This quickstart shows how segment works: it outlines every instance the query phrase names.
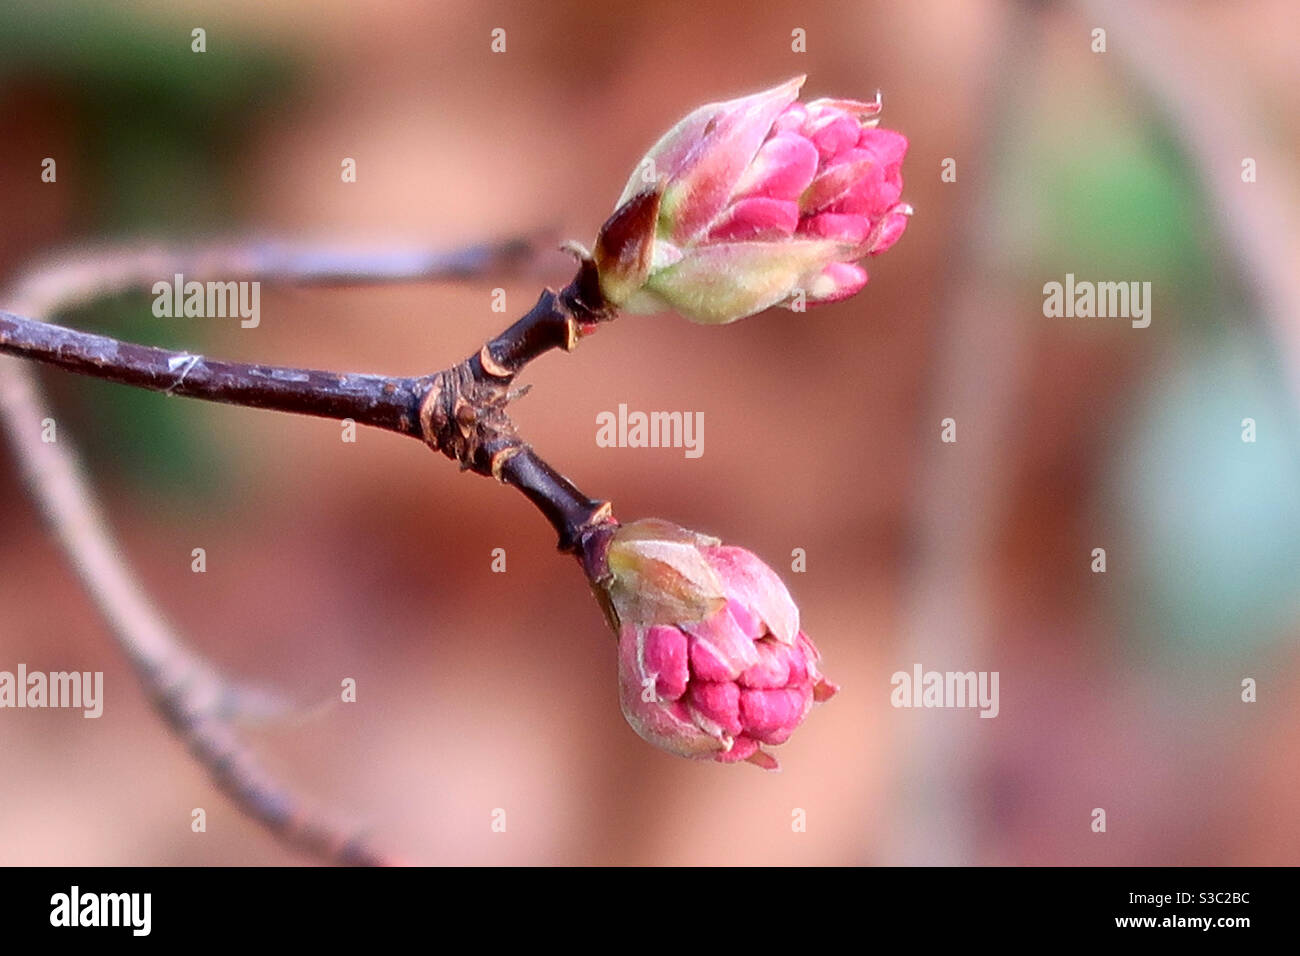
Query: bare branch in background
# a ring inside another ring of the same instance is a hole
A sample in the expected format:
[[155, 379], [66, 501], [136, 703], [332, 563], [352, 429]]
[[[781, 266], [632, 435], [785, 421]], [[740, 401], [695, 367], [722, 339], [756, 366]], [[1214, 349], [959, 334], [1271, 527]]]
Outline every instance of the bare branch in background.
[[[240, 717], [283, 711], [283, 705], [230, 681], [185, 643], [152, 602], [127, 563], [67, 438], [49, 444], [40, 439], [40, 423], [51, 415], [33, 368], [25, 361], [0, 357], [0, 415], [31, 495], [159, 711], [239, 809], [265, 826], [288, 844], [331, 861], [352, 864], [391, 864], [350, 829], [305, 805], [301, 798], [263, 769], [237, 729]], [[17, 333], [54, 348], [45, 358], [68, 360], [78, 347], [91, 367], [109, 340], [68, 330], [41, 329], [38, 320], [125, 291], [148, 288], [161, 278], [181, 272], [191, 277], [254, 278], [274, 282], [335, 285], [465, 278], [516, 266], [536, 256], [536, 246], [525, 239], [444, 252], [417, 250], [393, 252], [351, 251], [285, 243], [220, 244], [174, 249], [153, 245], [66, 253], [23, 274], [0, 299], [21, 316], [4, 316], [6, 334]], [[134, 366], [146, 379], [182, 354], [136, 346]], [[518, 455], [521, 488], [554, 478], [529, 455]], [[160, 389], [179, 394], [205, 380], [194, 365], [181, 383]], [[188, 362], [171, 368], [172, 380]], [[222, 381], [214, 368], [209, 384]]]

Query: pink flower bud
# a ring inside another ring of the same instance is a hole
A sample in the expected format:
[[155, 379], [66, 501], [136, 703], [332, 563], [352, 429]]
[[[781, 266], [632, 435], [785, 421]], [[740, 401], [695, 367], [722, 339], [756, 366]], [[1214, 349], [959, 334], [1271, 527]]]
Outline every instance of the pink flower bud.
[[807, 715], [814, 701], [826, 701], [839, 689], [820, 674], [818, 650], [800, 629], [798, 610], [776, 573], [751, 553], [654, 518], [614, 528], [587, 556], [586, 565], [618, 636], [620, 698], [624, 715], [634, 730], [646, 741], [679, 755], [728, 763], [745, 760], [773, 770], [778, 762], [761, 746], [783, 744]]
[[804, 104], [795, 101], [805, 77], [797, 77], [781, 85], [747, 97], [701, 107], [682, 120], [655, 145], [634, 171], [609, 221], [600, 230], [594, 255], [602, 292], [609, 303], [629, 313], [672, 309], [699, 323], [727, 323], [772, 306], [837, 301], [860, 291], [868, 277], [856, 260], [885, 251], [901, 236], [912, 208], [901, 201], [901, 164], [908, 145], [904, 135], [875, 127], [881, 102], [821, 99]]

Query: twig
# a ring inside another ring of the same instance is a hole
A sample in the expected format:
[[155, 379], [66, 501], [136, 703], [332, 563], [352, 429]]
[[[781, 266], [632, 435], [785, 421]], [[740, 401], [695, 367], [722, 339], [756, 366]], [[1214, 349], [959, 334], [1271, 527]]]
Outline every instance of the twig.
[[[418, 412], [437, 376], [393, 377], [222, 361], [191, 353], [135, 344], [0, 310], [0, 352], [36, 361], [103, 380], [169, 394], [229, 404], [353, 421], [410, 436], [425, 437]], [[534, 308], [465, 363], [467, 377], [507, 385], [528, 362], [553, 348], [573, 349], [581, 333], [580, 308], [570, 295], [545, 291]]]
[[[463, 277], [514, 265], [531, 254], [528, 244], [515, 241], [450, 252], [361, 253], [277, 243], [231, 244], [175, 250], [153, 245], [64, 255], [25, 274], [1, 300], [22, 315], [3, 312], [3, 351], [120, 382], [176, 394], [355, 420], [424, 438], [419, 412], [435, 380], [306, 373], [210, 361], [200, 356], [127, 344], [42, 323], [38, 319], [181, 272], [195, 278], [218, 275], [225, 280], [246, 276], [287, 283], [352, 284]], [[30, 491], [160, 712], [236, 805], [291, 845], [336, 862], [366, 864], [392, 863], [335, 822], [304, 808], [300, 799], [263, 770], [236, 729], [236, 718], [267, 706], [265, 700], [231, 684], [180, 639], [149, 600], [124, 560], [65, 435], [52, 443], [41, 442], [39, 422], [49, 416], [35, 375], [26, 363], [0, 357], [0, 413]], [[540, 504], [562, 537], [597, 508], [520, 443], [498, 474]], [[578, 301], [579, 281], [565, 304], [565, 343], [554, 340], [555, 307], [493, 341], [487, 354], [505, 365], [505, 385], [528, 359], [558, 344], [569, 346], [574, 307], [588, 324], [598, 318]]]
[[32, 359], [66, 370], [109, 381], [173, 395], [246, 406], [342, 419], [418, 436], [420, 432], [417, 415], [421, 382], [427, 390], [428, 380], [349, 374], [212, 360], [201, 355], [121, 342], [109, 337], [75, 330], [0, 311], [0, 352]]
[[559, 292], [544, 290], [532, 310], [460, 364], [423, 377], [393, 377], [222, 361], [195, 354], [135, 344], [0, 311], [0, 352], [108, 381], [175, 395], [229, 404], [347, 420], [418, 438], [477, 473], [497, 478], [520, 488], [543, 512], [561, 536], [561, 550], [570, 550], [580, 529], [606, 510], [603, 503], [589, 500], [527, 448], [505, 413], [516, 374], [534, 359], [556, 348], [572, 350], [581, 336], [610, 316], [598, 300], [590, 263], [584, 262], [573, 282]]

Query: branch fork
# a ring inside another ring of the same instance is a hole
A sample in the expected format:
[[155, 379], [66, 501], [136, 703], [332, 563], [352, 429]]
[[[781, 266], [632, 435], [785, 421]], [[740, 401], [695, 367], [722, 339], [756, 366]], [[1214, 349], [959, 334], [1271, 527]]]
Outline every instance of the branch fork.
[[[0, 311], [0, 356], [10, 355], [110, 381], [177, 396], [353, 421], [420, 439], [467, 469], [517, 487], [557, 529], [560, 551], [573, 552], [593, 531], [612, 522], [610, 503], [588, 497], [532, 451], [508, 417], [507, 405], [528, 390], [515, 384], [518, 373], [532, 360], [554, 349], [573, 350], [580, 339], [616, 314], [601, 298], [594, 265], [584, 254], [574, 280], [557, 292], [547, 288], [526, 315], [459, 364], [425, 377], [403, 378], [226, 362], [200, 355], [123, 342], [43, 321], [69, 308], [128, 291], [149, 289], [154, 279], [201, 264], [203, 274], [255, 277], [269, 283], [336, 285], [465, 278], [516, 265], [530, 253], [519, 240], [444, 253], [423, 250], [380, 253], [266, 243], [239, 243], [171, 250], [157, 246], [105, 249], [63, 256], [20, 277], [0, 299], [12, 312]], [[30, 366], [0, 359], [0, 414], [32, 493], [161, 715], [179, 734], [216, 784], [242, 811], [294, 846], [335, 862], [372, 864], [394, 862], [369, 848], [356, 831], [313, 810], [289, 788], [266, 773], [243, 738], [239, 722], [251, 713], [267, 714], [267, 699], [229, 680], [183, 642], [151, 604], [123, 559], [68, 440], [46, 445], [31, 424], [49, 416]]]

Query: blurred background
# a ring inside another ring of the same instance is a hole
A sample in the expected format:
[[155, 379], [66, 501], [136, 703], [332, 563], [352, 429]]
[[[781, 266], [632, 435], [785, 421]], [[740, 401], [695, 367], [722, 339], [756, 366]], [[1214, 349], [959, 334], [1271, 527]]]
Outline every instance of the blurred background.
[[[78, 443], [128, 558], [186, 640], [233, 674], [315, 704], [355, 677], [359, 699], [254, 732], [260, 754], [298, 788], [371, 830], [375, 844], [416, 862], [558, 864], [1293, 864], [1300, 860], [1300, 428], [1297, 13], [1290, 0], [1214, 3], [522, 2], [7, 2], [0, 6], [0, 275], [77, 241], [242, 234], [440, 247], [546, 230], [589, 243], [645, 148], [689, 109], [807, 72], [806, 96], [884, 97], [884, 124], [910, 137], [904, 193], [917, 215], [859, 297], [801, 315], [775, 310], [724, 328], [697, 327], [672, 315], [622, 318], [570, 354], [536, 363], [514, 416], [542, 455], [625, 518], [658, 515], [750, 548], [783, 573], [841, 691], [780, 750], [781, 773], [682, 761], [640, 742], [618, 714], [613, 643], [573, 561], [556, 555], [552, 530], [519, 494], [456, 469], [415, 442], [373, 431], [342, 444], [338, 423], [175, 400], [43, 370], [65, 435]], [[106, 712], [0, 712], [0, 864], [273, 864], [305, 861], [234, 811], [155, 715], [23, 489], [7, 450], [0, 466], [0, 669], [104, 671]], [[134, 340], [257, 362], [418, 375], [460, 360], [572, 271], [562, 254], [548, 252], [524, 274], [366, 290], [263, 289], [259, 328], [219, 319], [154, 319], [149, 295], [116, 297], [62, 320]], [[924, 668], [1000, 672], [1000, 714], [891, 708], [891, 674]], [[704, 412], [705, 453], [596, 447], [596, 414], [618, 408]], [[1043, 317], [1043, 284], [1063, 277], [1152, 283], [1152, 322]], [[490, 310], [495, 287], [506, 288], [509, 317]], [[57, 157], [57, 184], [39, 180], [45, 156]], [[193, 807], [206, 808], [207, 833], [190, 832]], [[192, 28], [206, 29], [207, 53], [191, 53]], [[356, 158], [357, 182], [341, 183], [342, 158]], [[207, 549], [207, 573], [191, 572], [193, 548]], [[492, 548], [506, 549], [507, 573], [492, 573]], [[958, 442], [940, 442], [940, 421], [952, 417]], [[1242, 703], [1243, 679], [1258, 681], [1258, 702]]]

